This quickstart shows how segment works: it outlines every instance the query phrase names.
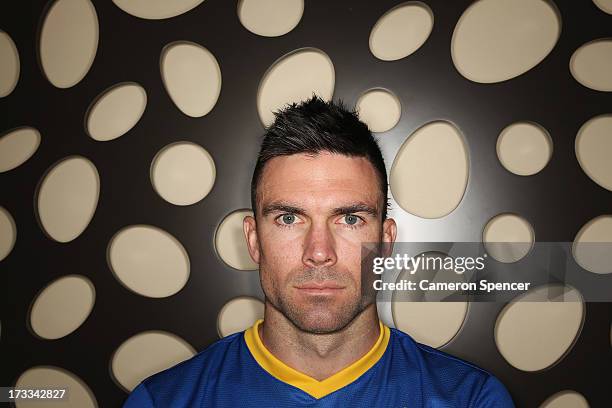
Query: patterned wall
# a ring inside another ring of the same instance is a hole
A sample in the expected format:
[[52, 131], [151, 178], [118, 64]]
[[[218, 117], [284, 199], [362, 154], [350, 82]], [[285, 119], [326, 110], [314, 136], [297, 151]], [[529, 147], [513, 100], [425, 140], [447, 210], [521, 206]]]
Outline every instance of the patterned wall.
[[[69, 385], [72, 398], [64, 406], [119, 406], [137, 382], [198, 352], [219, 338], [244, 329], [264, 312], [256, 265], [249, 259], [242, 235], [242, 219], [250, 210], [249, 184], [264, 127], [281, 105], [317, 94], [354, 105], [379, 139], [389, 173], [393, 217], [399, 225], [398, 241], [509, 241], [612, 242], [612, 2], [608, 0], [505, 0], [400, 2], [396, 1], [208, 0], [37, 0], [4, 4], [0, 16], [0, 289], [1, 386]], [[569, 288], [573, 302], [381, 304], [380, 318], [423, 342], [476, 363], [497, 375], [507, 385], [518, 407], [602, 407], [610, 404], [611, 304], [584, 301], [576, 290]], [[611, 272], [609, 259], [599, 268], [576, 261], [598, 277]], [[527, 252], [501, 262], [518, 262]]]

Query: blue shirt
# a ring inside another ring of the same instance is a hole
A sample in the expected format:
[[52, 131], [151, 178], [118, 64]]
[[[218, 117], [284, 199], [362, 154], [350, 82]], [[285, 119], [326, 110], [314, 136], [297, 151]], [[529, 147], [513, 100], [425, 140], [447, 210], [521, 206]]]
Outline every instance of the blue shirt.
[[257, 329], [262, 320], [258, 320], [250, 329], [219, 340], [191, 358], [151, 376], [139, 383], [124, 403], [123, 408], [180, 407], [358, 407], [461, 408], [514, 408], [513, 401], [503, 384], [492, 374], [468, 362], [418, 342], [407, 334], [380, 323], [380, 335], [374, 346], [359, 360], [328, 378], [318, 381], [286, 365], [267, 350], [261, 341]]

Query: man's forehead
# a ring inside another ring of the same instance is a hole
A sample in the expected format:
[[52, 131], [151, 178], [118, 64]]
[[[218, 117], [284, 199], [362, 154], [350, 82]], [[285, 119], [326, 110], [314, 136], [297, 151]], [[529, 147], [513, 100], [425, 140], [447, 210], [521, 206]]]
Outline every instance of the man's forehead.
[[315, 156], [300, 154], [276, 157], [267, 162], [260, 179], [259, 192], [260, 198], [263, 205], [276, 201], [297, 201], [305, 205], [328, 207], [335, 207], [339, 205], [352, 205], [357, 202], [368, 203], [376, 207], [380, 192], [377, 176], [372, 164], [365, 157], [352, 157], [344, 155], [323, 152]]
[[278, 184], [287, 178], [312, 179], [315, 181], [329, 179], [341, 179], [349, 182], [353, 181], [359, 183], [376, 182], [376, 173], [374, 167], [367, 158], [363, 157], [350, 156], [326, 152], [321, 152], [314, 155], [302, 153], [298, 154], [279, 156], [273, 158], [268, 161], [264, 167], [262, 174], [262, 182], [268, 184]]

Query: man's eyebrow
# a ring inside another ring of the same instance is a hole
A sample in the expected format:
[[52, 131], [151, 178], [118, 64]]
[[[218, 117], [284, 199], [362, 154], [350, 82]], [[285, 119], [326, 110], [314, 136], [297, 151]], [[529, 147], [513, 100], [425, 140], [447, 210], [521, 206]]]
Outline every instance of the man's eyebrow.
[[262, 214], [264, 217], [273, 212], [284, 212], [297, 214], [301, 215], [305, 215], [306, 211], [299, 207], [289, 204], [282, 202], [275, 202], [262, 207]]
[[[374, 217], [377, 217], [379, 213], [377, 208], [365, 203], [360, 202], [350, 205], [333, 208], [331, 211], [331, 215], [338, 215], [364, 212]], [[306, 211], [303, 209], [289, 203], [281, 202], [274, 202], [263, 207], [262, 214], [264, 217], [273, 212], [284, 212], [302, 215], [306, 215]]]
[[334, 208], [332, 211], [332, 215], [337, 215], [364, 212], [374, 217], [378, 217], [378, 212], [377, 208], [376, 208], [364, 203], [356, 203], [356, 204], [345, 206]]

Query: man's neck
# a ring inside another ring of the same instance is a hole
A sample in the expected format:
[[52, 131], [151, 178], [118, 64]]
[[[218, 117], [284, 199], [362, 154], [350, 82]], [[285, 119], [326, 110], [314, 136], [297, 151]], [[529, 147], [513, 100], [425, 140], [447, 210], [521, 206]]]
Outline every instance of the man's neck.
[[380, 334], [379, 321], [375, 304], [371, 304], [342, 330], [327, 334], [316, 334], [305, 332], [299, 329], [274, 307], [266, 302], [264, 321], [259, 327], [259, 335], [266, 348], [276, 357], [287, 365], [317, 380], [322, 381], [358, 360], [368, 352], [375, 344]]

